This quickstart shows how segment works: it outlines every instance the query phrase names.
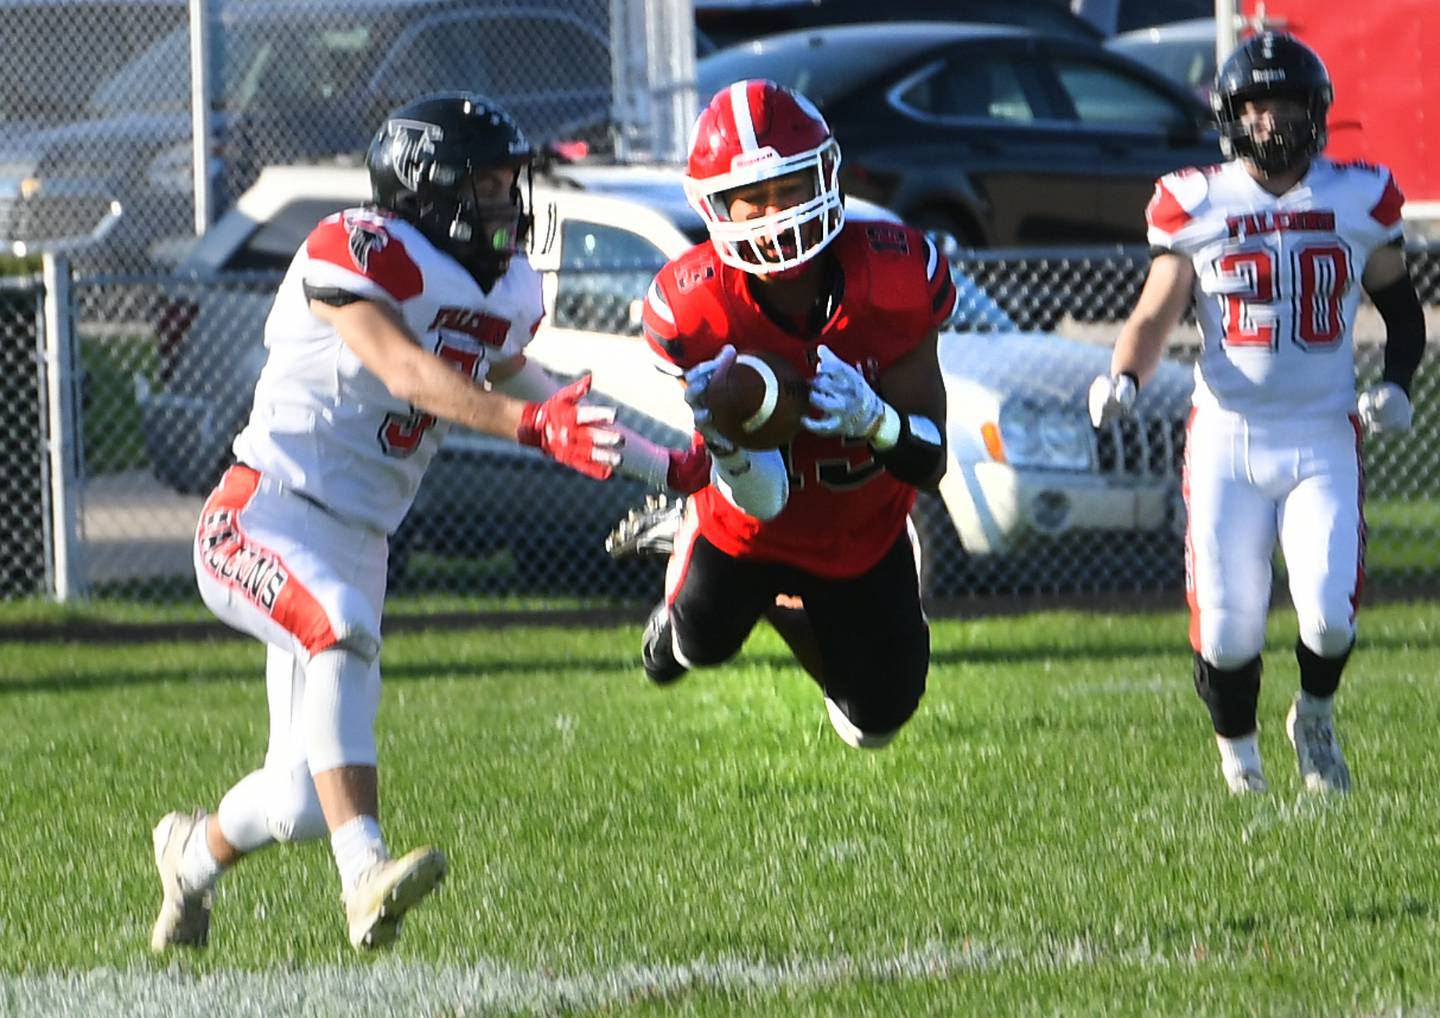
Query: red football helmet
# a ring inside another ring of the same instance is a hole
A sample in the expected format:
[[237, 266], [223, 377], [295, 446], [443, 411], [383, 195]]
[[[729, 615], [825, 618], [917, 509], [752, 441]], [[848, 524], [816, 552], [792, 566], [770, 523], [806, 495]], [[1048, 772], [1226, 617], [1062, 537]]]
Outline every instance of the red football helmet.
[[[841, 151], [822, 115], [806, 97], [768, 80], [751, 79], [736, 82], [718, 92], [698, 117], [691, 141], [685, 184], [687, 199], [705, 221], [721, 261], [750, 273], [770, 275], [787, 271], [816, 256], [840, 231], [845, 217], [838, 177]], [[813, 173], [811, 197], [773, 213], [734, 222], [725, 192], [738, 187], [806, 171]]]

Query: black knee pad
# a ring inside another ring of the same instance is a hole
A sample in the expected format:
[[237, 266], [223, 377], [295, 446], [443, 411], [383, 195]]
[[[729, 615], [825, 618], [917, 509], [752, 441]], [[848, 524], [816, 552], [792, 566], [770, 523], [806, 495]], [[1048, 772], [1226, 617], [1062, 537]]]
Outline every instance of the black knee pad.
[[1354, 645], [1353, 641], [1340, 657], [1328, 658], [1318, 655], [1308, 648], [1302, 640], [1297, 639], [1295, 651], [1300, 673], [1300, 684], [1304, 691], [1317, 698], [1328, 698], [1333, 696], [1338, 688], [1343, 670]]
[[1210, 712], [1215, 732], [1227, 738], [1234, 738], [1250, 734], [1257, 729], [1256, 712], [1261, 681], [1262, 662], [1259, 655], [1235, 669], [1221, 669], [1209, 663], [1198, 652], [1194, 657], [1194, 680], [1196, 691]]

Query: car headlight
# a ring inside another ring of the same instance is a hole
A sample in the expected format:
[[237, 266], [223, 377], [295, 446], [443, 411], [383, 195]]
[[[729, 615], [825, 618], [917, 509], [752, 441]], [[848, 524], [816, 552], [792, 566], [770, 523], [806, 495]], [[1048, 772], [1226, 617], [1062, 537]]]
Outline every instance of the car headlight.
[[1084, 471], [1093, 467], [1092, 443], [1089, 422], [1083, 414], [1056, 406], [1043, 406], [1024, 400], [1012, 400], [1002, 404], [997, 428], [1003, 460], [1018, 467]]

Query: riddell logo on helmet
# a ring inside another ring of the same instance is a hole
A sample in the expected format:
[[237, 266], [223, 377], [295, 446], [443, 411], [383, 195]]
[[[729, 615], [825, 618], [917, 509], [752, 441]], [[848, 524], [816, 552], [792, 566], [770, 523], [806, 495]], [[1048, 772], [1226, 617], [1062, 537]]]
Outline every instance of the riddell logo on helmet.
[[1252, 77], [1254, 81], [1261, 82], [1282, 81], [1286, 79], [1286, 73], [1284, 69], [1254, 69], [1252, 72]]
[[734, 156], [731, 162], [732, 170], [743, 168], [777, 160], [781, 157], [773, 147], [767, 146], [753, 152], [743, 152]]

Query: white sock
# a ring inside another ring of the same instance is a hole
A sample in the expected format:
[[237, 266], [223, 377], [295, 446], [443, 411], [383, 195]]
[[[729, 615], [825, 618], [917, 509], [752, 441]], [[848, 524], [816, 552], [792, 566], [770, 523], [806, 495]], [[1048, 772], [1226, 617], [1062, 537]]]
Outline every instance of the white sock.
[[1322, 698], [1314, 696], [1302, 689], [1299, 694], [1297, 709], [1297, 713], [1312, 717], [1330, 717], [1333, 712], [1333, 706], [1334, 696]]
[[376, 818], [366, 815], [356, 817], [331, 833], [332, 850], [344, 889], [348, 891], [354, 887], [363, 873], [378, 862], [388, 860], [388, 854]]
[[208, 825], [213, 818], [207, 817], [205, 821], [196, 826], [185, 844], [180, 867], [179, 878], [182, 888], [194, 894], [210, 890], [223, 872], [223, 867], [217, 862], [208, 845]]
[[1234, 774], [1249, 770], [1258, 771], [1262, 769], [1258, 745], [1258, 730], [1247, 735], [1235, 738], [1227, 738], [1216, 734], [1216, 740], [1222, 762], [1223, 773]]

